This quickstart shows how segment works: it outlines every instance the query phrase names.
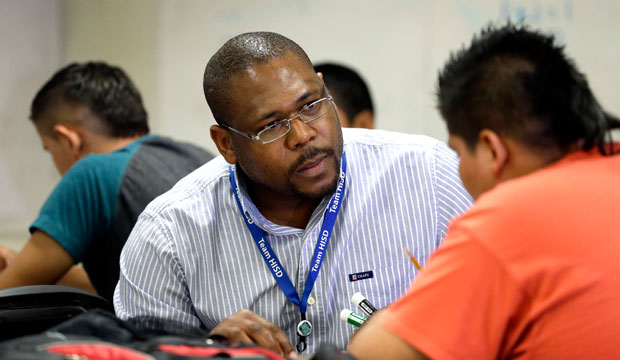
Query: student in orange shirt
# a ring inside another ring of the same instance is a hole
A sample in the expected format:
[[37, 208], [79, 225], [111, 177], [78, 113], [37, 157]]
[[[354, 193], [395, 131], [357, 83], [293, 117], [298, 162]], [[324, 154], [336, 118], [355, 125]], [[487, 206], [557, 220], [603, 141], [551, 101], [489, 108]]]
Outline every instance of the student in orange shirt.
[[385, 310], [374, 315], [350, 341], [348, 351], [358, 358], [461, 359], [528, 358], [556, 359], [579, 358], [619, 358], [620, 290], [620, 229], [617, 225], [620, 206], [620, 157], [612, 143], [610, 130], [620, 128], [620, 121], [603, 110], [594, 97], [585, 78], [551, 37], [518, 25], [509, 24], [500, 28], [488, 27], [467, 48], [453, 55], [439, 76], [438, 91], [439, 108], [450, 133], [449, 144], [460, 154], [460, 176], [476, 203], [467, 213], [453, 222], [443, 244], [431, 258], [406, 295]]

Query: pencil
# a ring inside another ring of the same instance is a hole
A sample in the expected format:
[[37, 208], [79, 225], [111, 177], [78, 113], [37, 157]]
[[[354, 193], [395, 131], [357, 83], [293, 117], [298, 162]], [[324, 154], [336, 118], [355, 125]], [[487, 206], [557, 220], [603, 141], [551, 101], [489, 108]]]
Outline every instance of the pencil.
[[414, 265], [419, 272], [422, 269], [419, 263], [418, 262], [408, 249], [409, 248], [404, 248], [404, 250], [408, 256], [411, 261]]

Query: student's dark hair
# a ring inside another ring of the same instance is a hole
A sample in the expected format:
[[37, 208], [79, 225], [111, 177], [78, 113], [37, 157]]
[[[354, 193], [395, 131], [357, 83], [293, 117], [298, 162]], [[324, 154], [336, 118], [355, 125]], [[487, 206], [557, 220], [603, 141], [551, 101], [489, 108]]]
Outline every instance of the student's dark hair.
[[312, 64], [304, 50], [297, 44], [291, 40], [279, 34], [270, 32], [250, 32], [236, 36], [228, 41], [214, 54], [206, 65], [203, 81], [203, 88], [207, 102], [215, 119], [218, 124], [227, 123], [226, 112], [233, 100], [229, 91], [229, 80], [235, 75], [245, 70], [261, 64], [265, 64], [274, 59], [284, 57], [289, 52], [296, 56], [300, 59], [307, 62], [309, 67], [312, 68]]
[[583, 150], [588, 150], [596, 146], [602, 154], [610, 154], [608, 146], [611, 142], [611, 129], [620, 128], [620, 120], [604, 111], [595, 98], [589, 87], [585, 76], [579, 72], [573, 61], [564, 54], [563, 46], [554, 45], [554, 37], [531, 30], [525, 25], [509, 24], [497, 28], [490, 25], [474, 38], [469, 46], [452, 55], [439, 75], [437, 90], [438, 106], [450, 133], [462, 137], [471, 150], [475, 147], [481, 130], [489, 129], [539, 150], [554, 149], [566, 152], [581, 142]]
[[[103, 62], [87, 62], [85, 63], [72, 63], [61, 69], [52, 76], [37, 93], [32, 103], [30, 119], [37, 124], [41, 123], [43, 113], [48, 110], [63, 103], [71, 105], [86, 105], [102, 124], [82, 124], [86, 126], [92, 126], [96, 129], [104, 129], [110, 137], [127, 137], [149, 133], [146, 109], [145, 111], [140, 94], [130, 79], [121, 68], [108, 65]], [[54, 124], [43, 124], [51, 129]]]
[[336, 102], [351, 120], [363, 110], [369, 110], [374, 111], [372, 100], [368, 87], [362, 78], [357, 72], [350, 68], [339, 64], [329, 63], [325, 63], [315, 65], [315, 71], [323, 73], [323, 80], [333, 96]]

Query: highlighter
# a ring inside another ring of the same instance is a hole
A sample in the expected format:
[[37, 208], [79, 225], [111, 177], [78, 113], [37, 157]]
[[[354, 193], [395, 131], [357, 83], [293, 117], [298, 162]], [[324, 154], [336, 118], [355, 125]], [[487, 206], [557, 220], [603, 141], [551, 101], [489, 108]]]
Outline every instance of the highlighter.
[[340, 314], [340, 319], [344, 321], [357, 327], [359, 327], [363, 324], [366, 319], [366, 318], [362, 316], [355, 313], [348, 309], [343, 309]]
[[359, 292], [357, 292], [351, 297], [351, 301], [356, 305], [362, 309], [364, 313], [368, 316], [370, 316], [375, 312], [378, 310], [370, 303], [366, 297]]

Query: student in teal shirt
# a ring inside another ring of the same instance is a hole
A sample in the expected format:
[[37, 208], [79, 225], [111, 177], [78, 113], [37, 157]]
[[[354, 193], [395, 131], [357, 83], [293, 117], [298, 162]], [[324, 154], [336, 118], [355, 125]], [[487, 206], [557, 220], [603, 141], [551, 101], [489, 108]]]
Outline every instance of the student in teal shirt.
[[[39, 215], [30, 227], [31, 237], [19, 254], [2, 249], [0, 253], [5, 267], [0, 273], [0, 288], [36, 284], [65, 284], [93, 290], [110, 301], [118, 278], [120, 252], [138, 216], [151, 200], [171, 187], [181, 178], [213, 157], [199, 147], [150, 134], [145, 110], [139, 93], [125, 73], [119, 68], [102, 63], [72, 64], [60, 70], [45, 84], [34, 98], [31, 109], [31, 118], [46, 150], [51, 154], [56, 167], [63, 177], [44, 204]], [[81, 261], [83, 268], [73, 266]]]

